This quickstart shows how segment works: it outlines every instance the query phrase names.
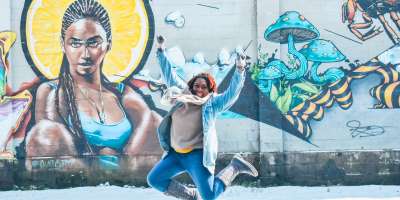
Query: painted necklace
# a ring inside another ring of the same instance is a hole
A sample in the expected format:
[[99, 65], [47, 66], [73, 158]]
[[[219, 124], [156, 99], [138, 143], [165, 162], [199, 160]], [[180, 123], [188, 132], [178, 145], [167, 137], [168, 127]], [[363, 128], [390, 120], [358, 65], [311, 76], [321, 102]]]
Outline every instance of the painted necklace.
[[103, 124], [105, 123], [106, 117], [105, 113], [104, 102], [102, 92], [102, 83], [101, 85], [100, 83], [99, 88], [100, 93], [99, 91], [100, 108], [98, 107], [96, 103], [93, 99], [89, 97], [87, 89], [85, 89], [85, 93], [78, 85], [78, 88], [80, 92], [84, 97], [92, 106], [96, 110], [99, 120], [100, 123]]

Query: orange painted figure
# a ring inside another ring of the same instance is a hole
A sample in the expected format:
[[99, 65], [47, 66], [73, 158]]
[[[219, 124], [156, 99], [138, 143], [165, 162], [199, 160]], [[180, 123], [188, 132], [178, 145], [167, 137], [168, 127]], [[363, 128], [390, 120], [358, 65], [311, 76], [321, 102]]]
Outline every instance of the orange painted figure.
[[[349, 0], [343, 4], [342, 9], [342, 22], [346, 23], [347, 20], [349, 30], [358, 38], [363, 41], [367, 40], [383, 32], [380, 27], [376, 28], [374, 25], [370, 30], [369, 28], [373, 25], [373, 18], [378, 19], [383, 26], [385, 31], [394, 44], [400, 42], [400, 38], [398, 35], [389, 24], [385, 17], [388, 12], [392, 20], [399, 29], [400, 27], [400, 18], [398, 14], [399, 9], [400, 5], [400, 1], [396, 0]], [[361, 11], [364, 22], [358, 23], [355, 22], [357, 11]], [[369, 29], [368, 32], [363, 33], [358, 29]]]

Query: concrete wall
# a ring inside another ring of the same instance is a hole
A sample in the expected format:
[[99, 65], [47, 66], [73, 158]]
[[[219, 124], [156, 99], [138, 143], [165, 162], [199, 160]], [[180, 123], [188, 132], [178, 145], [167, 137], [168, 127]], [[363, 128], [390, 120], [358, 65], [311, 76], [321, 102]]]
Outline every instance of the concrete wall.
[[[71, 1], [65, 0], [54, 6], [50, 1], [20, 0], [1, 2], [0, 14], [0, 31], [10, 30], [16, 34], [16, 41], [8, 53], [7, 80], [2, 86], [9, 85], [11, 89], [2, 94], [0, 124], [5, 128], [0, 130], [1, 148], [5, 148], [0, 165], [4, 172], [0, 178], [0, 187], [8, 189], [16, 186], [63, 187], [73, 185], [93, 185], [106, 181], [118, 184], [145, 184], [145, 175], [161, 155], [155, 131], [161, 117], [170, 107], [160, 104], [161, 92], [152, 90], [163, 84], [155, 54], [154, 36], [162, 34], [166, 39], [170, 58], [177, 63], [184, 62], [176, 69], [187, 77], [205, 68], [217, 78], [220, 93], [226, 88], [229, 82], [231, 65], [219, 65], [224, 60], [218, 57], [223, 48], [229, 54], [234, 53], [236, 46], [242, 46], [251, 58], [252, 65], [248, 70], [244, 89], [235, 105], [228, 111], [218, 116], [217, 125], [220, 156], [218, 170], [228, 163], [234, 153], [240, 152], [255, 164], [262, 174], [258, 179], [239, 179], [238, 183], [259, 185], [282, 184], [310, 185], [331, 184], [399, 184], [400, 165], [398, 125], [400, 101], [398, 38], [400, 25], [390, 18], [399, 15], [398, 8], [384, 1], [381, 7], [376, 7], [382, 14], [376, 15], [376, 9], [366, 10], [372, 21], [364, 21], [359, 10], [348, 10], [349, 16], [354, 12], [354, 19], [342, 21], [342, 5], [348, 1], [298, 0], [258, 0], [178, 1], [125, 1], [113, 4], [106, 0], [100, 1], [110, 14], [113, 38], [112, 50], [107, 55], [103, 71], [108, 78], [134, 88], [139, 98], [145, 101], [145, 110], [152, 111], [153, 117], [144, 121], [148, 128], [144, 131], [133, 129], [122, 150], [113, 149], [118, 155], [101, 158], [99, 150], [89, 157], [74, 149], [80, 146], [65, 139], [72, 136], [70, 131], [62, 132], [46, 128], [65, 126], [58, 120], [39, 121], [37, 108], [39, 98], [53, 106], [54, 99], [37, 92], [37, 88], [58, 75], [44, 72], [59, 67], [61, 62], [56, 62], [62, 54], [59, 42], [62, 14]], [[313, 79], [312, 58], [308, 59], [306, 71], [300, 73], [302, 60], [290, 53], [286, 42], [277, 43], [264, 36], [266, 29], [275, 23], [295, 23], [308, 22], [314, 26], [319, 35], [307, 41], [299, 41], [301, 28], [294, 32], [297, 52], [312, 45], [312, 40], [321, 41], [332, 47], [320, 50], [315, 48], [310, 51], [321, 51], [322, 55], [328, 55], [334, 46], [344, 59], [320, 64]], [[166, 22], [167, 15], [178, 10], [186, 22], [182, 25]], [[119, 102], [112, 103], [121, 104], [132, 125], [138, 122], [129, 113], [135, 111]], [[206, 63], [193, 62], [192, 58], [201, 51]], [[106, 114], [121, 113], [120, 109], [111, 108], [113, 104], [107, 104]], [[33, 80], [32, 85], [18, 94], [12, 93]], [[371, 24], [364, 29], [356, 29], [356, 23]], [[357, 38], [351, 31], [365, 35], [364, 39]], [[144, 134], [144, 141], [140, 142], [134, 136]], [[132, 37], [144, 42], [141, 46], [132, 41]], [[89, 113], [94, 114], [94, 108], [87, 104]], [[295, 71], [300, 71], [295, 78], [289, 74]], [[268, 76], [279, 71], [279, 78]], [[329, 80], [328, 75], [333, 72], [337, 74]], [[116, 78], [115, 73], [129, 78]], [[387, 20], [387, 27], [379, 18]], [[158, 85], [149, 88], [148, 83]], [[141, 151], [129, 151], [130, 147]], [[144, 34], [131, 35], [140, 31]], [[141, 26], [135, 26], [139, 19]], [[98, 120], [96, 115], [91, 117]]]

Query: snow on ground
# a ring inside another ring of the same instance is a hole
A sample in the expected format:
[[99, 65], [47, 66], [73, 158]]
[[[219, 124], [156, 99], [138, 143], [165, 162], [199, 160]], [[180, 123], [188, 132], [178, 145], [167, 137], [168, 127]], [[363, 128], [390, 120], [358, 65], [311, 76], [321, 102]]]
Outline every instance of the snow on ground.
[[[368, 186], [341, 186], [319, 187], [310, 187], [288, 186], [260, 188], [249, 188], [237, 186], [231, 187], [218, 199], [223, 200], [309, 200], [400, 200], [400, 186], [392, 186], [370, 185]], [[33, 190], [29, 191], [6, 191], [0, 192], [0, 200], [81, 200], [151, 200], [173, 200], [174, 198], [164, 196], [163, 194], [153, 189], [148, 188], [108, 186], [103, 185], [95, 187], [84, 187], [65, 189]]]

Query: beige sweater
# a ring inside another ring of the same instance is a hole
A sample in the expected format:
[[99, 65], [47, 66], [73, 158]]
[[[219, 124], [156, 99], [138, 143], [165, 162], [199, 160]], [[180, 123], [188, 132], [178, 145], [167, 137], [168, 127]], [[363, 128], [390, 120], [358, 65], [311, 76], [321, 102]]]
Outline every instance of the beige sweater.
[[171, 135], [171, 145], [174, 150], [180, 153], [187, 153], [195, 149], [199, 149], [203, 148], [202, 111], [202, 105], [207, 101], [210, 96], [207, 96], [203, 98], [198, 97], [194, 95], [182, 95], [175, 100], [183, 102], [183, 106], [178, 109], [172, 114]]

